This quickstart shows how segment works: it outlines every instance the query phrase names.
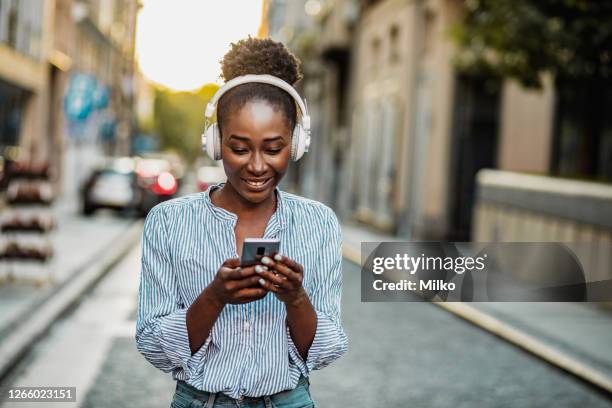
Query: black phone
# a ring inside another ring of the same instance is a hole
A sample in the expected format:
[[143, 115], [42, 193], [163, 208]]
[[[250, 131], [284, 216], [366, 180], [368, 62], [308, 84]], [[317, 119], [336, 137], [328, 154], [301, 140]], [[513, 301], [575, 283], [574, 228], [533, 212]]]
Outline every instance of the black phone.
[[243, 243], [241, 262], [241, 266], [250, 266], [260, 262], [264, 256], [272, 257], [273, 254], [279, 251], [280, 243], [280, 239], [250, 238], [246, 238]]

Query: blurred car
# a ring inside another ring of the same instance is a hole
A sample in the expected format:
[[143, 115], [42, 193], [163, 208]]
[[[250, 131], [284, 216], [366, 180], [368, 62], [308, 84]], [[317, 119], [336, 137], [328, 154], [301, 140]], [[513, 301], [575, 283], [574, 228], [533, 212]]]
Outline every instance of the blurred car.
[[183, 178], [185, 172], [183, 163], [179, 156], [173, 153], [153, 152], [147, 152], [139, 155], [139, 160], [142, 161], [142, 165], [140, 165], [141, 171], [153, 171], [155, 167], [161, 167], [163, 171], [167, 171], [171, 173], [177, 182], [178, 188], [180, 189]]
[[215, 184], [226, 181], [226, 175], [224, 169], [220, 167], [216, 166], [200, 166], [197, 171], [196, 178], [197, 189], [201, 192], [206, 190], [211, 184]]
[[140, 157], [124, 157], [110, 160], [99, 168], [94, 171], [84, 184], [82, 190], [82, 214], [91, 215], [97, 210], [102, 208], [128, 212], [144, 216], [156, 205], [161, 202], [175, 197], [178, 190], [178, 183], [176, 178], [170, 171], [172, 166], [164, 159], [144, 159]]
[[174, 171], [170, 162], [163, 158], [149, 157], [148, 158], [138, 157], [135, 162], [136, 183], [142, 196], [139, 205], [139, 212], [144, 216], [156, 205], [161, 202], [175, 197], [179, 187], [179, 179]]
[[104, 208], [116, 210], [123, 210], [138, 209], [141, 201], [141, 194], [137, 184], [137, 178], [133, 168], [133, 162], [128, 158], [122, 158], [111, 162], [98, 169], [94, 170], [85, 182], [81, 190], [82, 213], [85, 215], [92, 215], [96, 210]]

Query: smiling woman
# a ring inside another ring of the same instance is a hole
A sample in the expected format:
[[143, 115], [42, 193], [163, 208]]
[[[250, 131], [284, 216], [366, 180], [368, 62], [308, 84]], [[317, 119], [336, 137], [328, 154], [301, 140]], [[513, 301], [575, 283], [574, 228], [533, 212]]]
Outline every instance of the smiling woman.
[[[222, 125], [222, 132], [227, 136], [227, 143], [222, 144], [222, 153], [226, 159], [223, 162], [228, 179], [239, 177], [247, 186], [247, 192], [259, 193], [260, 198], [271, 194], [262, 194], [280, 182], [287, 169], [291, 130], [288, 125], [288, 121], [281, 112], [277, 111], [265, 101], [255, 101], [246, 105], [235, 114], [230, 116]], [[249, 160], [252, 153], [258, 156], [253, 160]], [[251, 201], [257, 202], [257, 197], [251, 197]]]
[[[281, 191], [278, 186], [291, 161], [299, 159], [306, 149], [309, 139], [307, 109], [292, 85], [301, 78], [300, 61], [282, 44], [269, 39], [248, 38], [235, 43], [222, 60], [223, 77], [229, 81], [217, 93], [207, 108], [207, 117], [213, 114], [216, 106], [218, 123], [208, 127], [205, 133], [207, 151], [211, 157], [222, 160], [228, 181], [210, 186], [206, 191], [171, 200], [155, 207], [145, 221], [142, 249], [142, 272], [136, 335], [138, 349], [153, 365], [166, 372], [172, 371], [177, 384], [172, 407], [185, 407], [205, 404], [209, 408], [227, 406], [293, 408], [314, 408], [308, 379], [313, 371], [327, 366], [347, 351], [348, 341], [340, 321], [342, 274], [341, 230], [335, 213], [324, 204]], [[279, 251], [254, 265], [240, 265], [242, 243], [247, 238], [273, 239], [280, 242]]]
[[[270, 208], [274, 207], [275, 198], [271, 191], [280, 181], [286, 172], [289, 161], [292, 134], [297, 120], [296, 104], [292, 96], [275, 85], [258, 83], [246, 83], [228, 90], [219, 100], [217, 110], [217, 117], [219, 125], [223, 163], [229, 183], [215, 199], [224, 201], [232, 207], [242, 198], [243, 202], [263, 204]], [[221, 64], [224, 78], [230, 80], [244, 75], [255, 74], [269, 74], [281, 79], [290, 84], [301, 78], [298, 61], [284, 46], [269, 39], [257, 40], [251, 39], [239, 41], [224, 57]], [[266, 198], [271, 201], [265, 203]]]
[[225, 52], [228, 43], [257, 33], [261, 20], [262, 0], [233, 0], [213, 1], [191, 0], [172, 1], [160, 0], [140, 0], [143, 6], [139, 12], [136, 37], [136, 52], [140, 68], [146, 77], [156, 83], [177, 91], [188, 91], [201, 87], [204, 83], [217, 81], [220, 73], [218, 63]]

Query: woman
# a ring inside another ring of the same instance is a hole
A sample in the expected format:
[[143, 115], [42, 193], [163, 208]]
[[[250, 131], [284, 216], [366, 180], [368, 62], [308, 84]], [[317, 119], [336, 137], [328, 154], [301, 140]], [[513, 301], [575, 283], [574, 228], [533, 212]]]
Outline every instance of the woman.
[[[228, 181], [211, 186], [204, 192], [167, 201], [154, 207], [145, 221], [142, 243], [142, 263], [136, 336], [137, 348], [151, 364], [165, 372], [172, 372], [177, 385], [172, 407], [204, 406], [281, 407], [313, 407], [308, 378], [313, 370], [325, 367], [347, 351], [348, 341], [340, 322], [341, 272], [341, 233], [337, 218], [330, 208], [320, 203], [281, 191], [277, 186], [286, 172], [294, 149], [291, 142], [298, 122], [297, 102], [287, 91], [267, 83], [247, 82], [223, 92], [216, 107], [220, 142], [220, 154]], [[282, 44], [268, 39], [249, 38], [235, 43], [221, 61], [223, 76], [227, 81], [247, 75], [271, 75], [292, 85], [301, 78], [299, 62]], [[280, 238], [280, 253], [262, 259], [258, 265], [240, 267], [242, 244], [246, 237]]]

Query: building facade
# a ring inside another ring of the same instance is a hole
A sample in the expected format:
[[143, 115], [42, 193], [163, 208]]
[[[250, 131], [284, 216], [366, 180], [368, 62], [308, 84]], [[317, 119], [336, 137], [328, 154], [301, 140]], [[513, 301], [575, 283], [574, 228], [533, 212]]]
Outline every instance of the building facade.
[[47, 2], [32, 0], [19, 1], [9, 0], [0, 2], [0, 148], [14, 158], [21, 157], [27, 160], [44, 160], [50, 139], [38, 136], [43, 134], [48, 119], [49, 77], [46, 56], [51, 45], [51, 24], [50, 20], [52, 5]]
[[72, 66], [67, 75], [67, 89], [70, 89], [71, 83], [78, 75], [93, 78], [98, 87], [105, 90], [107, 100], [94, 107], [83, 123], [67, 123], [67, 136], [63, 145], [65, 159], [63, 184], [64, 190], [74, 192], [74, 186], [79, 186], [83, 178], [105, 155], [130, 155], [131, 136], [135, 113], [135, 61], [134, 57], [136, 20], [139, 5], [137, 1], [105, 0], [76, 1], [72, 0], [56, 0], [70, 10], [70, 16], [73, 22], [68, 34], [67, 51], [72, 59]]
[[[8, 0], [0, 2], [0, 115], [0, 153], [10, 159], [28, 162], [50, 163], [57, 193], [75, 194], [82, 179], [103, 155], [128, 154], [134, 104], [133, 91], [135, 27], [138, 1], [100, 0]], [[78, 121], [66, 114], [66, 101], [73, 79], [78, 75], [87, 77], [102, 91], [90, 113], [83, 115]]]
[[[303, 58], [305, 77], [299, 87], [308, 100], [313, 120], [313, 146], [310, 153], [298, 165], [292, 183], [297, 191], [332, 205], [346, 222], [359, 222], [385, 232], [411, 239], [442, 239], [460, 241], [477, 238], [475, 222], [479, 189], [478, 172], [483, 169], [562, 176], [576, 155], [568, 147], [572, 129], [560, 115], [558, 97], [554, 79], [546, 75], [542, 91], [526, 90], [514, 81], [460, 71], [452, 63], [458, 49], [450, 37], [450, 28], [462, 18], [463, 4], [457, 0], [390, 0], [336, 1], [311, 0], [304, 2], [292, 2], [292, 13], [284, 6], [273, 16], [276, 0], [269, 4], [270, 36], [286, 43]], [[296, 32], [291, 25], [303, 28]], [[593, 161], [606, 162], [593, 156]], [[291, 38], [281, 35], [292, 32]]]

